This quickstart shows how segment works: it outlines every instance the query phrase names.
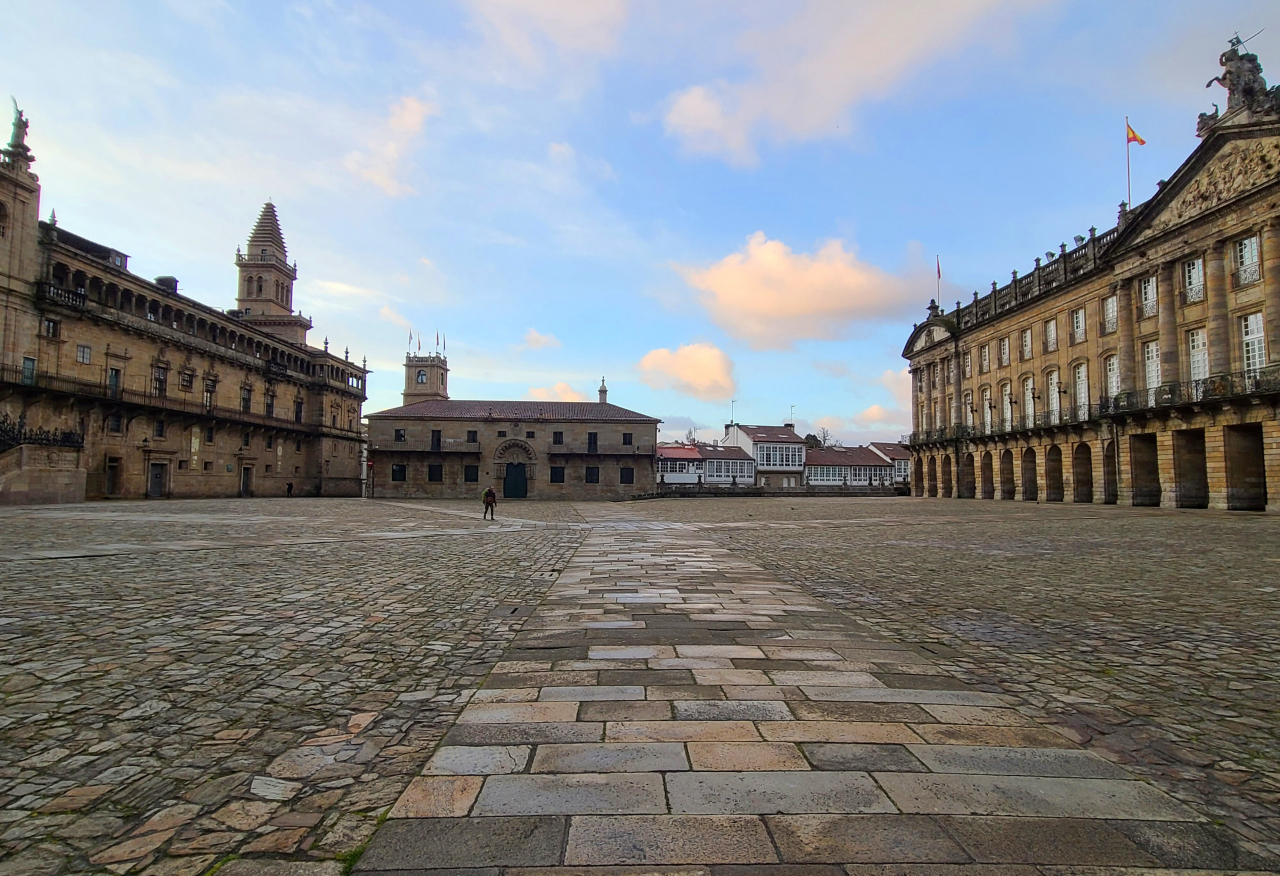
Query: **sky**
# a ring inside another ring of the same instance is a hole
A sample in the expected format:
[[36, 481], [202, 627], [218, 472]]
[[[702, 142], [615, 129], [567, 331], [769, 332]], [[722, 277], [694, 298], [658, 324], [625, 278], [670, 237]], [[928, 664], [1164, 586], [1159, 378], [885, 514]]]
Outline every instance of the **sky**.
[[1239, 32], [1280, 83], [1280, 7], [1268, 2], [1148, 2], [756, 0], [470, 0], [423, 2], [179, 0], [9, 0], [0, 65], [0, 92], [12, 93], [28, 116], [45, 217], [55, 209], [61, 227], [130, 254], [135, 274], [178, 276], [182, 293], [222, 309], [235, 306], [235, 258], [266, 199], [275, 203], [298, 276], [294, 307], [315, 320], [309, 340], [369, 361], [367, 413], [399, 405], [410, 331], [426, 352], [447, 342], [452, 398], [592, 399], [603, 376], [613, 403], [663, 419], [662, 439], [721, 437], [724, 422], [796, 423], [802, 433], [824, 427], [848, 445], [909, 432], [909, 387], [901, 347], [939, 288], [948, 309], [1079, 234], [1111, 228], [1126, 192], [1124, 118], [1148, 141], [1131, 149], [1133, 201], [1144, 202], [1196, 147], [1196, 115], [1226, 101], [1222, 88], [1205, 89], [1230, 36]]

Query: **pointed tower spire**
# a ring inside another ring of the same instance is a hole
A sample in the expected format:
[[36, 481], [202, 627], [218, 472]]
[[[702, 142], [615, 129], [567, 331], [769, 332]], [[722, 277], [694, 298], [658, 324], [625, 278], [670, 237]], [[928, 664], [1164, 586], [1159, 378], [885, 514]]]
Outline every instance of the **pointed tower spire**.
[[277, 213], [272, 201], [267, 201], [264, 205], [249, 238], [249, 248], [251, 252], [255, 249], [265, 245], [275, 247], [282, 261], [286, 260], [286, 248]]

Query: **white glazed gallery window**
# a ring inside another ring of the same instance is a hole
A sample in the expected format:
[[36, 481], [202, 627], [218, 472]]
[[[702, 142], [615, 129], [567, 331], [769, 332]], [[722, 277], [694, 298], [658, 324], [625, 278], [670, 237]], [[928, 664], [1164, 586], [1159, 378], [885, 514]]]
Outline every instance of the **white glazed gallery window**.
[[1154, 316], [1158, 313], [1157, 290], [1157, 285], [1155, 276], [1143, 277], [1139, 282], [1141, 316], [1145, 318]]
[[1074, 368], [1075, 396], [1077, 419], [1083, 420], [1088, 418], [1089, 398], [1088, 368], [1086, 363], [1078, 363]]
[[1247, 374], [1254, 376], [1266, 363], [1266, 350], [1263, 320], [1263, 316], [1260, 312], [1241, 317], [1242, 331], [1244, 367]]
[[1104, 364], [1107, 394], [1110, 398], [1118, 395], [1120, 391], [1120, 379], [1118, 365], [1118, 357], [1113, 355], [1106, 358]]
[[801, 467], [803, 463], [803, 445], [783, 444], [762, 444], [757, 446], [757, 465], [771, 467]]
[[1187, 332], [1188, 344], [1188, 354], [1191, 381], [1197, 381], [1207, 379], [1209, 375], [1209, 364], [1208, 355], [1207, 332], [1205, 328], [1198, 328]]

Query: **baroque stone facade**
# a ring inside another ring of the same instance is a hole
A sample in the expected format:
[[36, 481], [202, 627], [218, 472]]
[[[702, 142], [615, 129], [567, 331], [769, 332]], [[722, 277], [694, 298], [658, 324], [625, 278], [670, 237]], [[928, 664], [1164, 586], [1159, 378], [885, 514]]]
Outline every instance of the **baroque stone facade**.
[[597, 402], [450, 400], [447, 393], [448, 362], [443, 355], [406, 356], [404, 406], [368, 415], [369, 495], [379, 498], [479, 498], [485, 488], [492, 485], [500, 498], [575, 499], [618, 499], [649, 493], [654, 489], [658, 419], [609, 404], [603, 380]]
[[1149, 201], [1132, 209], [1122, 203], [1117, 227], [1076, 238], [1076, 248], [1047, 254], [1032, 270], [948, 313], [932, 301], [927, 321], [915, 327], [902, 354], [911, 362], [913, 397], [913, 493], [920, 495], [1280, 511], [1280, 119], [1275, 100], [1234, 100], [1225, 116], [1201, 117], [1201, 144]]
[[[0, 159], [0, 503], [105, 498], [361, 494], [361, 407], [365, 397], [365, 368], [305, 342], [310, 320], [292, 310], [296, 264], [290, 266], [274, 205], [265, 205], [244, 251], [234, 257], [239, 277], [236, 310], [221, 311], [179, 293], [175, 277], [143, 278], [130, 273], [127, 254], [38, 219], [41, 187], [25, 142], [26, 120], [22, 116]], [[51, 445], [73, 453], [36, 453], [30, 448]]]

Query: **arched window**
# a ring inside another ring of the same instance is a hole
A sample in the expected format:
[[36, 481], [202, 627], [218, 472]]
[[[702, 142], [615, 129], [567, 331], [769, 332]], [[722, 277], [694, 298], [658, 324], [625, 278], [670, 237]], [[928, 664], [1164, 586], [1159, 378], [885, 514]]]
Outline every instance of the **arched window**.
[[251, 297], [253, 290], [253, 277], [251, 276], [246, 277], [246, 282], [245, 297]]
[[1023, 379], [1023, 412], [1024, 424], [1029, 427], [1034, 425], [1035, 405], [1035, 391], [1034, 378], [1029, 376]]
[[416, 375], [416, 382], [419, 384], [426, 384], [427, 380], [427, 374], [425, 370], [419, 369]]
[[1057, 424], [1060, 412], [1060, 378], [1058, 370], [1051, 370], [1047, 376], [1047, 409], [1051, 416], [1051, 424]]
[[973, 396], [971, 391], [966, 391], [963, 396], [963, 419], [964, 425], [971, 427], [974, 425], [973, 408]]
[[1120, 394], [1120, 382], [1117, 356], [1112, 355], [1107, 357], [1104, 361], [1104, 367], [1106, 378], [1106, 382], [1107, 396], [1114, 397]]
[[264, 285], [264, 279], [262, 276], [258, 276], [257, 281], [257, 288], [256, 286], [257, 297], [262, 297], [263, 293]]
[[1006, 382], [1001, 385], [1002, 407], [1002, 420], [1004, 428], [1008, 429], [1011, 425], [1012, 421], [1012, 412], [1013, 402], [1012, 397], [1011, 384]]
[[1077, 410], [1077, 418], [1082, 419], [1087, 418], [1089, 402], [1088, 371], [1086, 363], [1081, 362], [1074, 366], [1075, 399]]

